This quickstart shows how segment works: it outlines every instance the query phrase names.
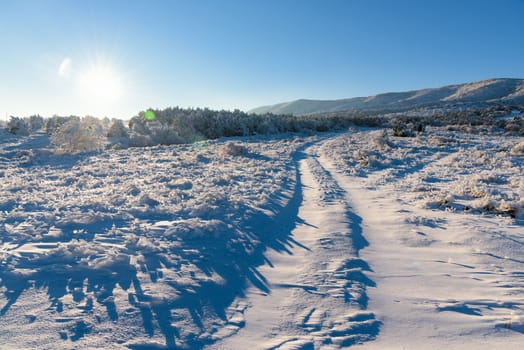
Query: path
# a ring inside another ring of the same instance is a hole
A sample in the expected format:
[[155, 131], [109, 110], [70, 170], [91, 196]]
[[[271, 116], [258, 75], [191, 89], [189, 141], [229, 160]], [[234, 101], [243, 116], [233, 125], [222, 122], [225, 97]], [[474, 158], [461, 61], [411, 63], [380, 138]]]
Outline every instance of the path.
[[373, 339], [379, 332], [380, 322], [375, 319], [375, 315], [367, 309], [367, 288], [375, 283], [367, 277], [370, 268], [366, 262], [359, 258], [359, 250], [368, 244], [362, 236], [361, 219], [352, 212], [347, 202], [345, 193], [329, 172], [318, 162], [317, 146], [312, 146], [296, 157], [299, 174], [298, 185], [303, 199], [298, 214], [298, 224], [291, 234], [293, 245], [288, 252], [268, 250], [266, 256], [268, 263], [258, 269], [269, 290], [268, 294], [255, 286], [248, 289], [244, 298], [239, 299], [234, 311], [245, 309], [243, 316], [236, 313], [244, 327], [237, 334], [212, 345], [212, 349], [336, 349]]

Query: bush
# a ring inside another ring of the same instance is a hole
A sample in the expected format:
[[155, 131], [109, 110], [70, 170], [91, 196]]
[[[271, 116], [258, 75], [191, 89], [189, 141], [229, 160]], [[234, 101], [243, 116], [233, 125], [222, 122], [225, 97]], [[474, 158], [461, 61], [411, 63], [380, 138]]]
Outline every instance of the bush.
[[158, 120], [153, 120], [149, 121], [144, 118], [130, 120], [130, 146], [137, 147], [141, 147], [159, 145], [159, 144], [163, 145], [180, 144], [190, 140], [183, 140], [179, 135], [173, 126], [167, 123], [164, 123]]
[[123, 123], [123, 121], [118, 119], [113, 119], [110, 126], [106, 136], [108, 137], [119, 138], [128, 138], [129, 134], [128, 130]]
[[29, 117], [29, 121], [28, 121], [30, 128], [31, 132], [35, 132], [40, 130], [44, 128], [45, 124], [45, 121], [43, 117], [39, 115], [34, 115]]
[[402, 118], [393, 121], [393, 125], [392, 127], [394, 136], [401, 137], [412, 137], [419, 133], [423, 132], [425, 130], [425, 126], [422, 121], [418, 120], [415, 118]]
[[31, 129], [27, 121], [22, 118], [11, 116], [9, 121], [7, 124], [7, 131], [12, 134], [23, 136], [28, 136], [30, 133], [30, 129]]
[[391, 148], [392, 147], [392, 143], [390, 141], [386, 130], [385, 129], [377, 132], [372, 135], [372, 142], [376, 149], [381, 150], [387, 150]]
[[46, 134], [51, 135], [57, 130], [64, 124], [73, 118], [79, 119], [79, 117], [74, 116], [66, 117], [56, 116], [56, 115], [46, 120], [45, 124]]
[[71, 118], [64, 124], [59, 127], [51, 136], [51, 141], [60, 151], [68, 153], [72, 153], [94, 151], [99, 151], [105, 147], [105, 138], [103, 132], [103, 128], [99, 120], [93, 117], [85, 117], [83, 118]]
[[222, 156], [238, 156], [243, 155], [247, 153], [247, 149], [243, 146], [236, 144], [232, 142], [227, 142], [222, 148], [221, 152], [220, 152]]
[[514, 145], [510, 151], [510, 153], [517, 155], [522, 154], [524, 155], [524, 141], [520, 141], [520, 142]]

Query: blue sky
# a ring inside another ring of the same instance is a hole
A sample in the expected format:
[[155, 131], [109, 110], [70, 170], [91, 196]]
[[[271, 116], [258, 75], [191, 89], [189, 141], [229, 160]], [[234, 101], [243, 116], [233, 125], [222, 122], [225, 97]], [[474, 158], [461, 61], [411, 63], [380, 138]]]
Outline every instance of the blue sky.
[[300, 0], [213, 0], [203, 1], [151, 0], [147, 1], [117, 0], [1, 0], [0, 5], [0, 50], [0, 111], [2, 119], [9, 115], [27, 116], [38, 113], [45, 116], [76, 114], [128, 118], [149, 107], [160, 108], [173, 106], [247, 110], [254, 107], [302, 98], [331, 99], [370, 95], [383, 92], [407, 90], [500, 77], [524, 78], [524, 0], [467, 1], [447, 0], [424, 1], [332, 0], [314, 1]]

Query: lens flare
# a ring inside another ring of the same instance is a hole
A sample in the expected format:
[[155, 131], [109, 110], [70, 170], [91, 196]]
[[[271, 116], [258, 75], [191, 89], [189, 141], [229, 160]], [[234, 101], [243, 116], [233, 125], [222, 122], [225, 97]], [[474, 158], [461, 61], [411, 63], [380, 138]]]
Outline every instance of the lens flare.
[[144, 118], [149, 121], [152, 121], [156, 119], [156, 117], [155, 113], [151, 110], [147, 110], [144, 114]]

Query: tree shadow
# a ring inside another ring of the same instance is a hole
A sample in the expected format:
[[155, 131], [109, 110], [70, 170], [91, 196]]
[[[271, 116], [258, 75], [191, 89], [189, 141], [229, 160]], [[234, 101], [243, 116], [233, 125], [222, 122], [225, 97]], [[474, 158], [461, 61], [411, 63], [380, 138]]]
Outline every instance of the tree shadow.
[[[24, 255], [11, 254], [0, 266], [0, 287], [4, 290], [5, 303], [0, 306], [0, 317], [5, 316], [26, 290], [33, 288], [44, 291], [50, 304], [48, 310], [56, 315], [64, 328], [59, 335], [59, 340], [76, 342], [95, 333], [97, 325], [80, 316], [92, 313], [94, 309], [101, 306], [108, 320], [117, 324], [122, 321], [122, 301], [114, 302], [123, 293], [114, 293], [117, 288], [127, 292], [127, 306], [141, 318], [144, 335], [152, 337], [162, 333], [166, 345], [160, 346], [154, 343], [133, 343], [131, 338], [128, 346], [135, 349], [156, 348], [176, 349], [181, 348], [200, 349], [216, 340], [215, 334], [222, 326], [243, 327], [242, 323], [230, 321], [231, 306], [236, 298], [243, 295], [250, 284], [267, 294], [271, 293], [268, 282], [257, 267], [268, 262], [265, 252], [268, 248], [281, 252], [291, 253], [293, 246], [302, 246], [291, 237], [291, 232], [301, 221], [297, 214], [303, 198], [298, 163], [305, 156], [302, 151], [309, 143], [294, 153], [293, 165], [296, 177], [271, 199], [270, 206], [263, 211], [241, 206], [238, 210], [238, 215], [245, 215], [242, 225], [230, 228], [219, 236], [165, 238], [161, 232], [154, 238], [162, 242], [162, 248], [149, 251], [139, 249], [134, 241], [127, 238], [128, 232], [114, 233], [112, 227], [131, 227], [131, 222], [106, 219], [89, 224], [69, 223], [60, 227], [63, 234], [57, 238], [42, 238], [42, 242], [56, 243], [55, 250], [64, 252], [55, 256], [47, 252], [31, 253]], [[119, 255], [97, 256], [98, 253], [68, 253], [68, 244], [73, 241], [84, 252], [83, 244], [104, 244], [109, 240], [117, 243], [107, 243], [108, 249], [118, 251]], [[63, 156], [60, 161], [63, 168], [73, 167], [84, 156]], [[140, 218], [149, 222], [174, 219], [165, 214]], [[80, 313], [79, 318], [64, 317], [71, 306]], [[152, 237], [152, 233], [135, 231], [137, 239]], [[184, 328], [188, 321], [197, 331], [190, 333]], [[165, 293], [157, 294], [155, 288], [160, 285]], [[57, 155], [41, 162], [53, 162]], [[19, 247], [28, 242], [17, 242]], [[249, 153], [247, 157], [260, 157]]]

